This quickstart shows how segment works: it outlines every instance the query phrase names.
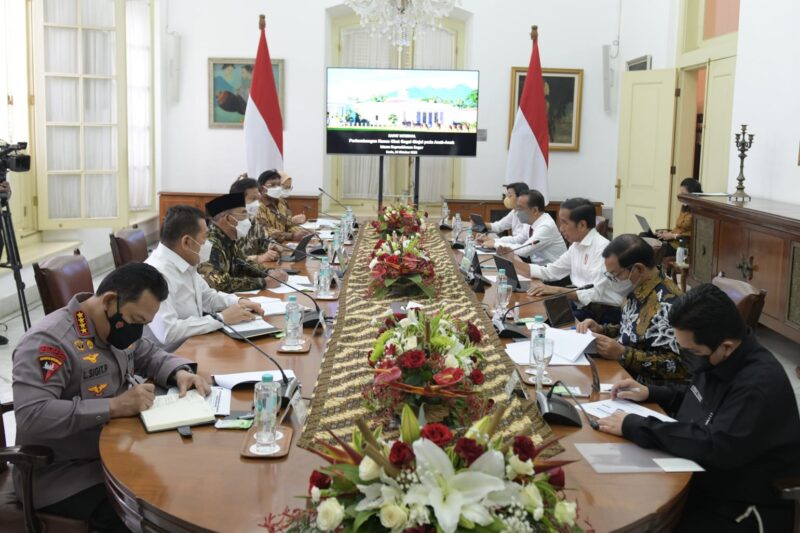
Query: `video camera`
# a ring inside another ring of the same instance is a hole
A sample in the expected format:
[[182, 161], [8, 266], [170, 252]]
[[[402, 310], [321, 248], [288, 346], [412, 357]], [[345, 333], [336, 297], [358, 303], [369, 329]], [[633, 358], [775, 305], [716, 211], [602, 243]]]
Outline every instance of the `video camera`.
[[16, 144], [9, 144], [4, 141], [0, 140], [0, 182], [5, 181], [7, 172], [26, 172], [30, 170], [30, 155], [17, 153], [27, 148], [27, 142], [20, 142]]

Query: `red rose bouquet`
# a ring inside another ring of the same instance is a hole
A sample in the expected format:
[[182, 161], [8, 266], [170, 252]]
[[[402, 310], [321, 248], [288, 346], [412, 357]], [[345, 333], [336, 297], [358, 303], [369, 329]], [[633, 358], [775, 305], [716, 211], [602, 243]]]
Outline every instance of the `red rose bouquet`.
[[406, 297], [417, 296], [433, 297], [435, 290], [435, 276], [433, 263], [424, 253], [420, 245], [421, 240], [419, 234], [401, 236], [393, 233], [386, 238], [378, 241], [372, 253], [369, 268], [372, 281], [370, 288], [371, 295], [379, 299], [391, 296], [402, 296]]
[[419, 233], [422, 226], [422, 222], [416, 209], [412, 206], [400, 204], [383, 208], [379, 213], [377, 219], [371, 223], [373, 228], [380, 234], [387, 235], [395, 232], [402, 235], [407, 235]]

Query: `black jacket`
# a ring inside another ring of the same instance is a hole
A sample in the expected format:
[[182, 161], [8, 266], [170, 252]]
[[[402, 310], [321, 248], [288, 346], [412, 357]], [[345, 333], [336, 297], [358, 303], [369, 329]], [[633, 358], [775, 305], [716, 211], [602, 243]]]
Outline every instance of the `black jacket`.
[[769, 513], [769, 507], [785, 507], [788, 503], [782, 501], [773, 483], [780, 478], [800, 476], [800, 420], [795, 396], [785, 371], [771, 353], [758, 343], [752, 335], [748, 335], [729, 358], [711, 370], [694, 376], [689, 385], [650, 386], [650, 398], [678, 421], [672, 423], [631, 415], [625, 417], [622, 430], [625, 437], [643, 447], [660, 449], [677, 456], [694, 460], [705, 468], [706, 472], [694, 474], [690, 494], [691, 500], [703, 499], [706, 506], [718, 504], [728, 508], [745, 510], [749, 505], [756, 505], [760, 512]]

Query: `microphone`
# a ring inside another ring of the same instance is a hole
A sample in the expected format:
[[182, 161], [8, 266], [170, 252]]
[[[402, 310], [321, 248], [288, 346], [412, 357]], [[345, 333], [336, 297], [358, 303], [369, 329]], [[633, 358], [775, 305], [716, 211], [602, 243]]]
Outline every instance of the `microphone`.
[[[595, 430], [599, 430], [599, 423], [587, 413], [581, 403], [575, 397], [567, 385], [563, 381], [559, 380], [552, 384], [550, 391], [546, 395], [542, 392], [537, 392], [537, 402], [544, 418], [546, 413], [557, 413], [559, 417], [564, 416], [574, 422], [573, 415], [577, 418], [577, 426], [582, 427], [580, 419], [575, 413], [574, 408], [567, 402], [558, 396], [553, 396], [554, 390], [559, 384], [562, 385], [572, 399], [587, 419], [591, 427]], [[566, 406], [569, 411], [562, 411], [562, 406], [558, 404], [560, 399]], [[565, 421], [560, 423], [570, 424]]]
[[451, 249], [464, 249], [465, 245], [462, 243], [458, 241], [458, 239], [463, 232], [468, 228], [461, 228], [457, 233], [453, 239], [452, 243], [451, 244]]
[[[309, 252], [304, 251], [297, 248], [293, 248], [285, 245], [276, 241], [270, 239], [269, 242], [282, 249], [286, 251], [292, 252], [292, 256], [282, 257], [281, 258], [282, 261], [288, 261], [292, 262], [297, 261], [308, 258], [314, 259], [318, 261], [322, 261], [321, 257], [318, 257]], [[298, 254], [302, 257], [292, 257]]]
[[305, 232], [310, 233], [313, 235], [316, 234], [299, 225], [294, 222], [288, 217], [284, 216], [277, 208], [273, 210], [271, 209], [272, 213], [282, 220], [287, 223], [291, 226], [295, 227]]
[[234, 329], [234, 327], [226, 322], [218, 313], [211, 313], [210, 316], [224, 325], [239, 339], [247, 343], [272, 362], [277, 368], [282, 376], [281, 383], [282, 407], [287, 408], [295, 392], [301, 385], [296, 377], [288, 378], [279, 362], [246, 337]]
[[[494, 254], [482, 260], [477, 261], [477, 251], [475, 256], [470, 264], [469, 269], [464, 273], [466, 280], [475, 293], [484, 293], [484, 285], [489, 285], [492, 283], [483, 276], [480, 271], [480, 265], [495, 258]], [[531, 243], [525, 244], [513, 249], [506, 253], [510, 253], [525, 247], [538, 244], [538, 240]]]
[[256, 267], [240, 259], [236, 259], [235, 262], [238, 266], [255, 273], [259, 276], [270, 278], [291, 289], [307, 297], [315, 305], [315, 312], [310, 312], [304, 311], [303, 326], [317, 325], [324, 320], [324, 314], [315, 298], [303, 291]]
[[594, 284], [588, 284], [583, 286], [574, 288], [564, 292], [538, 298], [512, 306], [504, 313], [500, 319], [493, 319], [493, 324], [497, 330], [499, 338], [523, 338], [528, 336], [525, 333], [527, 328], [518, 326], [514, 324], [509, 325], [505, 324], [508, 314], [514, 310], [528, 305], [560, 297], [570, 293], [593, 288]]
[[[348, 207], [342, 203], [337, 199], [325, 191], [323, 188], [319, 187], [318, 190], [323, 194], [332, 200], [341, 207], [347, 211]], [[359, 225], [355, 216], [353, 216], [353, 228], [358, 228]]]

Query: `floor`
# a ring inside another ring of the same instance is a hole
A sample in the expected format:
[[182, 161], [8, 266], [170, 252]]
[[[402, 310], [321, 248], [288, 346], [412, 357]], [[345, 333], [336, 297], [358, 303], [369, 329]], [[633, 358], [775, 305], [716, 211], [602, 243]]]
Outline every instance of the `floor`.
[[[788, 375], [798, 401], [798, 407], [800, 410], [800, 379], [795, 371], [800, 364], [800, 345], [767, 328], [760, 326], [757, 331], [757, 336], [760, 342], [772, 352], [784, 366]], [[11, 386], [11, 357], [14, 348], [24, 333], [21, 317], [17, 314], [0, 320], [0, 324], [5, 323], [8, 329], [4, 333], [1, 328], [0, 333], [9, 339], [9, 344], [0, 347], [0, 401], [7, 401], [12, 399]], [[15, 427], [13, 413], [6, 413], [4, 419], [7, 441], [10, 444], [14, 442]], [[29, 309], [30, 317], [33, 324], [39, 321], [44, 316], [41, 304]], [[102, 280], [102, 275], [94, 280], [96, 288]]]

